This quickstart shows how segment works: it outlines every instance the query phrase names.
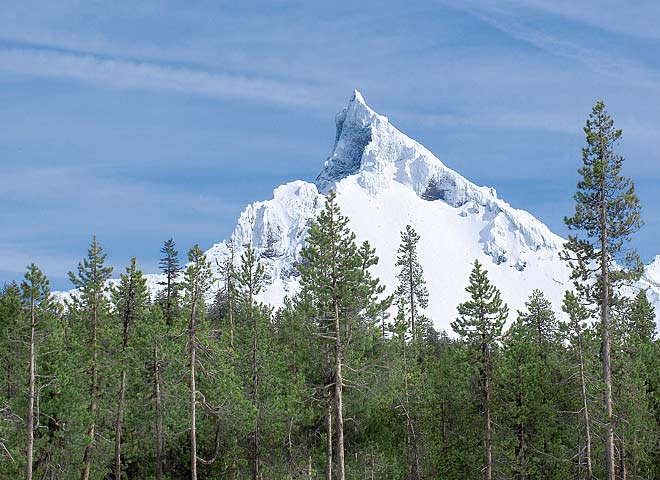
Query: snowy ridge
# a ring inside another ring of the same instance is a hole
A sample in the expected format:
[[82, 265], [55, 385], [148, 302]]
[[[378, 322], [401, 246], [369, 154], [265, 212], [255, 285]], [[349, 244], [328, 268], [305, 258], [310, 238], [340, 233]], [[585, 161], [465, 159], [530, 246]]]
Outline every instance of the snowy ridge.
[[660, 326], [660, 319], [657, 317], [660, 316], [660, 255], [657, 255], [651, 263], [646, 266], [643, 274], [640, 280], [640, 288], [647, 289], [647, 295], [650, 301], [655, 305], [656, 313], [656, 319]]
[[[511, 208], [508, 204], [498, 198], [494, 189], [475, 185], [456, 172], [448, 168], [434, 155], [424, 147], [397, 130], [386, 117], [379, 115], [367, 106], [360, 92], [355, 91], [348, 106], [336, 116], [337, 132], [334, 149], [316, 180], [319, 191], [325, 194], [348, 176], [356, 175], [358, 184], [373, 195], [383, 192], [395, 182], [409, 187], [419, 196], [427, 200], [441, 200], [454, 207], [465, 207], [461, 214], [465, 215], [485, 209], [488, 213], [489, 224], [481, 236], [485, 251], [500, 263], [512, 258], [524, 269], [524, 252], [543, 248], [560, 249], [563, 241], [529, 213]], [[507, 239], [507, 232], [515, 232], [515, 239]]]
[[[274, 307], [282, 306], [285, 298], [299, 292], [299, 282], [296, 267], [309, 225], [323, 206], [325, 196], [331, 189], [337, 193], [337, 201], [359, 241], [369, 240], [380, 259], [373, 272], [386, 284], [386, 293], [392, 293], [396, 285], [396, 253], [400, 240], [400, 232], [410, 223], [421, 237], [418, 249], [430, 293], [429, 307], [425, 311], [438, 328], [449, 330], [449, 325], [456, 316], [456, 306], [465, 299], [465, 287], [474, 259], [478, 259], [489, 272], [489, 276], [502, 292], [503, 299], [509, 304], [512, 316], [522, 308], [533, 288], [541, 289], [559, 312], [565, 290], [570, 287], [568, 269], [558, 254], [565, 241], [528, 212], [514, 208], [498, 197], [494, 189], [476, 185], [445, 165], [427, 149], [395, 128], [386, 117], [374, 112], [366, 103], [359, 91], [355, 91], [347, 106], [336, 115], [336, 133], [334, 146], [315, 182], [295, 181], [276, 188], [270, 200], [252, 203], [241, 213], [234, 231], [228, 240], [213, 245], [206, 254], [218, 279], [208, 297], [209, 301], [221, 286], [220, 267], [229, 257], [228, 243], [233, 242], [237, 263], [247, 243], [254, 246], [270, 275], [270, 282], [259, 298]], [[660, 312], [660, 255], [647, 268], [638, 288], [649, 288], [649, 297]], [[154, 295], [162, 276], [149, 274], [150, 289]]]
[[[248, 205], [239, 218], [238, 223], [230, 239], [235, 246], [235, 258], [238, 262], [246, 244], [252, 244], [259, 253], [261, 261], [265, 264], [270, 277], [270, 284], [263, 294], [261, 300], [275, 306], [281, 306], [286, 295], [291, 296], [298, 291], [297, 271], [295, 267], [304, 244], [304, 237], [311, 222], [323, 205], [324, 197], [319, 194], [314, 184], [302, 181], [295, 181], [275, 188], [273, 199]], [[221, 265], [225, 262], [229, 253], [227, 240], [212, 246], [206, 253], [211, 262], [215, 274], [219, 275]]]

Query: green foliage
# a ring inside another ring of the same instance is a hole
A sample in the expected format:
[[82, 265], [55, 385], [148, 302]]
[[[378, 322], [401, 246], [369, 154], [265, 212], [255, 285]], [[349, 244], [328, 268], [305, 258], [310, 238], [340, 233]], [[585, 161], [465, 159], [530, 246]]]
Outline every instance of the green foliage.
[[159, 263], [160, 270], [165, 275], [165, 279], [158, 284], [164, 287], [159, 297], [159, 302], [162, 305], [165, 317], [169, 325], [173, 324], [174, 318], [179, 314], [179, 294], [180, 286], [178, 281], [178, 277], [181, 270], [178, 257], [175, 241], [171, 238], [164, 242], [164, 246], [160, 250], [163, 255]]
[[500, 411], [498, 415], [508, 430], [504, 439], [510, 464], [508, 475], [517, 478], [539, 479], [566, 478], [571, 475], [571, 465], [561, 459], [571, 456], [569, 446], [575, 441], [570, 425], [571, 400], [567, 390], [562, 388], [562, 379], [565, 375], [564, 352], [557, 319], [550, 303], [539, 290], [534, 290], [525, 305], [527, 310], [518, 313], [518, 318], [511, 326], [505, 336], [498, 378], [502, 385]]
[[487, 271], [483, 270], [481, 265], [476, 259], [466, 289], [470, 296], [470, 300], [460, 304], [458, 308], [459, 317], [451, 325], [453, 330], [470, 343], [490, 350], [501, 337], [504, 324], [508, 315], [508, 306], [502, 301], [500, 291], [488, 280]]
[[423, 331], [426, 327], [424, 318], [419, 312], [428, 306], [428, 292], [423, 274], [423, 269], [418, 259], [417, 248], [420, 237], [411, 225], [407, 225], [405, 229], [401, 234], [401, 243], [397, 252], [397, 260], [395, 266], [400, 268], [397, 274], [398, 285], [395, 293], [400, 309], [404, 311], [404, 316], [409, 319], [410, 328], [415, 339], [419, 329]]
[[599, 101], [595, 104], [584, 129], [587, 145], [582, 151], [582, 166], [578, 171], [580, 178], [575, 196], [575, 211], [572, 217], [564, 218], [569, 230], [583, 233], [570, 235], [562, 255], [572, 269], [576, 290], [594, 303], [600, 304], [602, 297], [601, 273], [604, 267], [609, 273], [607, 289], [616, 294], [615, 287], [622, 283], [637, 279], [641, 273], [642, 263], [634, 249], [626, 248], [632, 236], [641, 226], [641, 209], [632, 180], [622, 175], [623, 157], [613, 151], [623, 133], [614, 127], [614, 122], [605, 109], [604, 103]]
[[648, 298], [646, 290], [640, 290], [631, 303], [629, 307], [629, 311], [627, 315], [627, 321], [626, 328], [632, 342], [648, 344], [652, 342], [656, 332], [655, 311], [653, 306]]

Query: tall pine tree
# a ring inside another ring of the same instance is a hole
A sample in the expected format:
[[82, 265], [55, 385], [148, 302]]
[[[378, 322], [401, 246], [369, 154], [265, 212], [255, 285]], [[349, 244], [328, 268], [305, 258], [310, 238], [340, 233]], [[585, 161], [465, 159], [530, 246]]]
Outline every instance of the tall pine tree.
[[[51, 300], [50, 296], [49, 281], [34, 263], [29, 266], [21, 286], [23, 300], [29, 312], [30, 324], [29, 349], [28, 372], [28, 410], [26, 414], [27, 443], [26, 474], [26, 480], [32, 480], [33, 475], [35, 417], [35, 402], [37, 383], [37, 332], [38, 322], [43, 315], [48, 315], [48, 304]], [[40, 420], [36, 417], [37, 427]]]
[[404, 314], [408, 319], [414, 342], [418, 336], [420, 311], [428, 306], [428, 292], [423, 274], [423, 269], [418, 259], [417, 248], [420, 237], [411, 225], [407, 225], [401, 233], [401, 243], [397, 252], [397, 260], [395, 266], [400, 269], [397, 275], [398, 284], [395, 294], [399, 304], [404, 310]]
[[69, 271], [70, 280], [79, 291], [79, 295], [75, 297], [75, 302], [79, 305], [84, 313], [83, 318], [88, 331], [87, 346], [89, 357], [89, 404], [90, 422], [87, 432], [88, 437], [83, 456], [82, 480], [86, 480], [90, 478], [94, 450], [96, 443], [97, 429], [97, 419], [99, 407], [99, 356], [100, 352], [99, 337], [100, 321], [105, 320], [107, 316], [108, 302], [106, 295], [108, 291], [107, 281], [112, 273], [112, 267], [105, 267], [107, 255], [94, 236], [86, 258], [78, 264], [77, 275]]
[[260, 397], [260, 386], [263, 381], [262, 374], [263, 367], [261, 358], [264, 339], [264, 322], [263, 308], [257, 304], [255, 298], [261, 291], [267, 278], [263, 264], [259, 261], [253, 246], [249, 243], [241, 257], [240, 267], [236, 271], [235, 285], [241, 306], [242, 317], [247, 323], [242, 330], [248, 332], [247, 338], [249, 345], [250, 354], [246, 360], [250, 366], [249, 371], [250, 382], [249, 391], [250, 400], [255, 411], [254, 425], [252, 435], [251, 461], [252, 465], [252, 480], [259, 480], [261, 476], [261, 443], [262, 401]]
[[493, 352], [501, 338], [503, 327], [508, 315], [508, 306], [502, 301], [500, 292], [497, 287], [491, 284], [487, 276], [487, 271], [483, 270], [481, 265], [476, 259], [466, 289], [470, 296], [470, 300], [460, 304], [458, 308], [459, 317], [451, 325], [453, 330], [461, 336], [469, 345], [478, 350], [479, 354], [479, 380], [481, 388], [481, 395], [483, 418], [484, 465], [483, 472], [483, 480], [491, 480], [493, 476], [493, 425], [491, 404], [492, 392], [492, 368]]
[[201, 320], [204, 316], [205, 308], [204, 295], [210, 285], [212, 274], [210, 266], [204, 253], [198, 245], [194, 245], [188, 252], [189, 265], [186, 269], [184, 286], [186, 294], [186, 302], [188, 317], [188, 351], [190, 406], [190, 466], [191, 480], [197, 480], [197, 466], [198, 462], [197, 447], [197, 401], [198, 394], [196, 372], [200, 362], [197, 357], [198, 351], [205, 346], [200, 340], [200, 333], [198, 329]]
[[615, 146], [620, 139], [622, 132], [614, 127], [614, 122], [605, 109], [604, 102], [598, 101], [594, 106], [584, 129], [586, 136], [587, 145], [582, 151], [582, 166], [578, 171], [581, 177], [575, 197], [575, 211], [573, 216], [564, 220], [568, 228], [577, 233], [570, 236], [562, 255], [572, 269], [572, 277], [577, 291], [598, 308], [601, 325], [601, 348], [602, 378], [605, 385], [604, 404], [606, 412], [605, 427], [605, 453], [607, 480], [615, 480], [614, 407], [612, 390], [611, 341], [611, 309], [620, 301], [618, 287], [627, 282], [637, 279], [641, 273], [641, 262], [635, 251], [628, 247], [631, 237], [641, 226], [639, 201], [632, 181], [622, 175], [623, 157], [615, 152]]
[[161, 252], [165, 256], [159, 261], [160, 270], [165, 276], [165, 280], [158, 283], [165, 287], [162, 293], [161, 301], [165, 317], [167, 321], [168, 325], [172, 325], [176, 316], [178, 315], [179, 303], [179, 293], [180, 287], [178, 281], [178, 277], [181, 270], [178, 257], [175, 241], [171, 238], [164, 242]]
[[336, 480], [346, 480], [346, 466], [344, 433], [344, 397], [346, 360], [360, 344], [359, 336], [372, 334], [377, 317], [386, 310], [390, 300], [379, 300], [384, 288], [368, 271], [378, 260], [372, 248], [365, 242], [359, 249], [355, 242], [355, 236], [348, 227], [348, 218], [342, 215], [334, 192], [327, 196], [324, 208], [310, 227], [306, 246], [301, 255], [303, 260], [299, 266], [301, 277], [301, 300], [312, 316], [314, 324], [309, 327], [322, 341], [322, 350], [329, 360], [330, 382], [326, 387], [331, 387], [333, 404], [328, 404], [327, 417], [327, 451], [326, 478], [332, 479], [331, 463], [333, 446], [330, 436], [332, 424], [329, 419], [334, 416]]
[[121, 323], [121, 345], [118, 357], [121, 366], [120, 385], [115, 423], [115, 443], [114, 462], [115, 480], [122, 480], [122, 461], [121, 457], [122, 447], [122, 433], [124, 426], [124, 417], [127, 387], [127, 365], [130, 365], [129, 348], [129, 341], [136, 322], [144, 321], [148, 305], [149, 298], [145, 278], [142, 273], [137, 267], [136, 259], [132, 257], [130, 266], [126, 268], [126, 272], [122, 274], [118, 288], [113, 293], [113, 300], [116, 316]]

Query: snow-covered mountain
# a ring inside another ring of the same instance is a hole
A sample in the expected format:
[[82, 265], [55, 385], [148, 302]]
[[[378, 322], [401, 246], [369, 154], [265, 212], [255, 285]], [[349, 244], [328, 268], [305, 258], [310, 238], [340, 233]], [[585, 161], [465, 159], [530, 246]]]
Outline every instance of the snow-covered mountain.
[[[558, 254], [565, 242], [531, 214], [514, 208], [498, 197], [493, 188], [477, 186], [446, 166], [426, 148], [397, 130], [386, 117], [375, 112], [367, 105], [359, 92], [355, 91], [348, 105], [337, 114], [334, 148], [314, 183], [299, 180], [277, 187], [272, 199], [251, 204], [242, 212], [232, 236], [238, 259], [246, 243], [254, 245], [270, 273], [271, 282], [261, 296], [262, 300], [274, 306], [282, 305], [284, 298], [294, 294], [300, 289], [295, 264], [299, 260], [308, 226], [322, 207], [325, 196], [331, 190], [336, 191], [338, 203], [360, 241], [367, 240], [375, 247], [380, 260], [373, 272], [386, 284], [388, 294], [395, 289], [395, 261], [401, 231], [410, 223], [420, 235], [419, 255], [431, 295], [426, 313], [438, 328], [449, 330], [449, 325], [456, 315], [456, 305], [466, 298], [465, 288], [474, 258], [484, 264], [492, 281], [499, 287], [513, 314], [521, 308], [534, 288], [542, 289], [558, 311], [565, 291], [569, 286], [568, 271]], [[647, 268], [639, 286], [650, 289], [649, 295], [660, 312], [660, 255]], [[216, 273], [228, 256], [227, 240], [212, 246], [206, 253]], [[150, 275], [150, 285], [156, 285], [159, 275]]]
[[[477, 186], [446, 166], [428, 150], [396, 129], [387, 118], [375, 112], [367, 105], [359, 92], [355, 91], [347, 107], [337, 114], [334, 147], [315, 182], [295, 181], [276, 188], [272, 199], [249, 205], [242, 213], [232, 237], [237, 246], [252, 243], [259, 251], [271, 274], [272, 282], [261, 296], [264, 301], [275, 306], [281, 305], [285, 296], [295, 294], [299, 287], [295, 267], [300, 255], [308, 225], [322, 207], [325, 195], [331, 190], [336, 190], [338, 202], [359, 240], [370, 240], [381, 260], [374, 270], [391, 292], [396, 286], [394, 266], [401, 230], [410, 223], [420, 235], [419, 253], [430, 293], [429, 307], [426, 312], [439, 328], [447, 328], [456, 315], [456, 305], [466, 297], [464, 289], [475, 257], [482, 262], [513, 312], [521, 308], [534, 287], [543, 290], [558, 310], [569, 282], [567, 267], [557, 256], [564, 241], [529, 213], [514, 208], [497, 196], [493, 188]], [[641, 284], [652, 289], [650, 296], [660, 308], [660, 257], [648, 268]], [[227, 254], [226, 241], [213, 246], [207, 253], [213, 264], [222, 263]]]

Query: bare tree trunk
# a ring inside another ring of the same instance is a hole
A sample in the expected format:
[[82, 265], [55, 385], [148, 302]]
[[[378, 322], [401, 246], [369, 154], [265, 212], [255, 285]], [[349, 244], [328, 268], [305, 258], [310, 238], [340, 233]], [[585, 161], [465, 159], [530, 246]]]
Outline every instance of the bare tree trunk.
[[411, 457], [410, 474], [410, 478], [413, 480], [419, 480], [420, 474], [419, 457], [418, 453], [416, 425], [415, 424], [414, 416], [411, 412], [410, 405], [410, 399], [408, 379], [407, 347], [405, 337], [403, 337], [402, 341], [404, 372], [404, 399], [405, 403], [404, 408], [404, 414], [406, 418], [406, 423], [408, 434], [408, 457]]
[[411, 326], [413, 343], [415, 342], [417, 333], [416, 326], [415, 310], [414, 289], [414, 278], [413, 265], [412, 258], [410, 258], [408, 263], [409, 269], [409, 278], [410, 300]]
[[623, 435], [621, 435], [618, 440], [619, 458], [619, 476], [620, 480], [627, 480], [627, 469], [626, 464], [625, 447], [625, 443]]
[[121, 382], [118, 405], [115, 429], [115, 480], [121, 480], [121, 441], [123, 426], [123, 421], [126, 387], [126, 371], [124, 368], [121, 373]]
[[29, 355], [29, 381], [28, 404], [27, 424], [28, 438], [27, 452], [26, 475], [26, 480], [32, 480], [33, 476], [33, 461], [34, 439], [34, 410], [36, 373], [35, 372], [36, 363], [35, 346], [35, 297], [32, 293], [30, 306], [31, 314], [31, 329]]
[[327, 435], [326, 444], [326, 480], [332, 480], [333, 474], [332, 475], [333, 455], [333, 447], [332, 416], [332, 402], [329, 400], [327, 408], [326, 417], [326, 431]]
[[[115, 429], [115, 480], [121, 480], [121, 451], [122, 443], [123, 422], [127, 384], [127, 372], [125, 366], [122, 369], [118, 404]], [[123, 313], [123, 332], [122, 355], [125, 353], [129, 342], [129, 333], [131, 321], [134, 311], [134, 291], [133, 275], [132, 273], [129, 282], [129, 286], [125, 309]]]
[[590, 418], [588, 406], [588, 402], [583, 354], [582, 336], [581, 336], [579, 323], [576, 320], [575, 325], [578, 343], [578, 353], [580, 376], [581, 395], [582, 405], [582, 413], [585, 429], [585, 453], [586, 469], [585, 480], [592, 480], [591, 438], [590, 423]]
[[98, 410], [98, 368], [97, 364], [98, 360], [97, 343], [97, 306], [95, 302], [92, 311], [92, 323], [91, 327], [92, 339], [91, 379], [91, 396], [90, 411], [92, 418], [87, 434], [88, 436], [88, 442], [85, 448], [83, 458], [83, 463], [82, 480], [89, 480], [91, 470], [92, 456], [92, 452], [95, 442], [95, 436], [96, 422]]
[[482, 370], [483, 394], [483, 415], [485, 439], [485, 453], [484, 480], [492, 480], [492, 450], [493, 446], [492, 429], [492, 424], [490, 406], [490, 354], [487, 346], [482, 346], [482, 357], [483, 361]]
[[192, 302], [189, 329], [190, 355], [190, 442], [191, 450], [190, 454], [191, 470], [191, 480], [197, 480], [197, 456], [196, 433], [196, 381], [195, 377], [196, 357], [196, 333], [195, 310], [197, 300], [193, 295]]
[[339, 308], [337, 301], [335, 301], [335, 387], [334, 391], [335, 409], [336, 436], [337, 466], [336, 480], [345, 480], [344, 436], [343, 425], [343, 388], [342, 365], [342, 353]]
[[157, 444], [156, 469], [156, 480], [162, 480], [163, 472], [163, 416], [161, 395], [160, 382], [160, 369], [158, 347], [158, 340], [156, 336], [154, 339], [154, 384], [156, 408], [156, 422]]
[[229, 331], [230, 336], [229, 341], [230, 348], [233, 356], [234, 348], [234, 325], [233, 312], [234, 308], [233, 303], [233, 288], [231, 284], [231, 272], [229, 269], [227, 275], [228, 303], [228, 307]]
[[604, 402], [607, 416], [605, 422], [605, 449], [607, 480], [615, 480], [615, 465], [613, 419], [612, 375], [611, 366], [610, 325], [609, 286], [608, 249], [608, 238], [607, 231], [608, 227], [606, 205], [606, 189], [603, 178], [601, 182], [600, 214], [601, 242], [600, 262], [601, 272], [601, 295], [602, 365], [602, 373], [605, 384]]

